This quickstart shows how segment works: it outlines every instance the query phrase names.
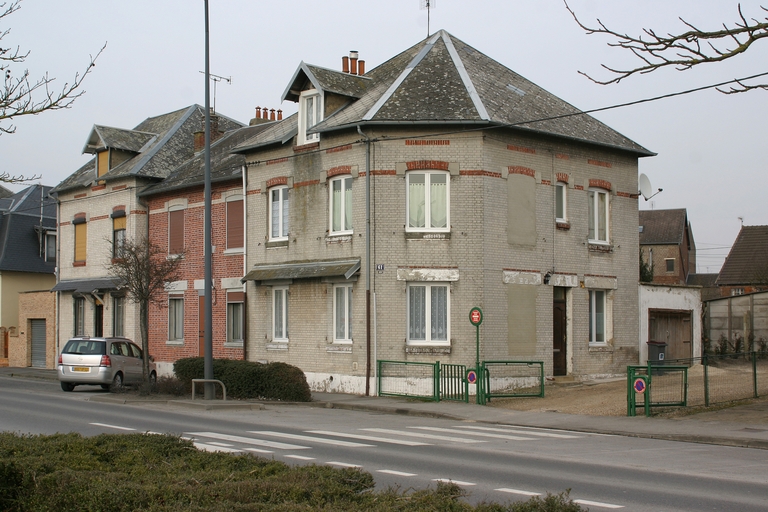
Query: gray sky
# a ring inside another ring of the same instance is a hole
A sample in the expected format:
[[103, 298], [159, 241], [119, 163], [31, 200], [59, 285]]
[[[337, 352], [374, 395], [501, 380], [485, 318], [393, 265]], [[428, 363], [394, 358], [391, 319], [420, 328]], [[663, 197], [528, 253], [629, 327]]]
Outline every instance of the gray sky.
[[[21, 10], [5, 19], [0, 29], [12, 29], [2, 44], [32, 51], [25, 65], [36, 79], [48, 71], [60, 87], [83, 69], [106, 41], [108, 45], [85, 84], [86, 94], [69, 110], [17, 119], [17, 134], [0, 136], [0, 170], [15, 175], [41, 175], [43, 184], [56, 185], [89, 159], [81, 153], [93, 124], [130, 128], [150, 117], [204, 101], [204, 2], [189, 0], [73, 1], [23, 0]], [[594, 116], [658, 155], [640, 160], [640, 171], [648, 176], [653, 187], [665, 190], [650, 201], [639, 200], [641, 209], [687, 208], [698, 248], [698, 272], [717, 272], [738, 232], [741, 216], [745, 225], [768, 224], [764, 146], [768, 91], [727, 96], [712, 90], [599, 113]], [[291, 1], [210, 0], [211, 73], [232, 78], [232, 84], [217, 84], [216, 111], [247, 124], [257, 106], [296, 111], [293, 103], [280, 104], [280, 97], [300, 61], [340, 70], [341, 57], [356, 49], [370, 70], [427, 36], [427, 11], [421, 8], [422, 0], [296, 0]], [[629, 68], [637, 63], [628, 52], [609, 48], [605, 37], [585, 34], [575, 23], [560, 0], [434, 0], [429, 32], [443, 29], [578, 108], [585, 110], [666, 94], [768, 71], [768, 44], [759, 44], [731, 61], [681, 72], [668, 69], [627, 79], [616, 85], [600, 86], [577, 74], [579, 70], [604, 78], [600, 63]], [[681, 32], [679, 16], [705, 30], [738, 21], [737, 0], [570, 0], [569, 4], [587, 25], [599, 17], [608, 27], [637, 36], [645, 26], [660, 32]], [[748, 17], [765, 18], [758, 0], [741, 0], [742, 10]]]

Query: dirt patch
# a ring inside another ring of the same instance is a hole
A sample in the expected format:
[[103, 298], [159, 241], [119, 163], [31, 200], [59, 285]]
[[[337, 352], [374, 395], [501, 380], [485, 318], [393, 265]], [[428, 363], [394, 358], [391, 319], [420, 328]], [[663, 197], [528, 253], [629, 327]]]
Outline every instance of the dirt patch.
[[627, 412], [626, 385], [626, 378], [603, 381], [597, 381], [580, 383], [552, 384], [545, 385], [545, 398], [496, 398], [490, 401], [488, 405], [495, 407], [521, 411], [554, 412], [574, 414], [605, 416], [625, 416]]

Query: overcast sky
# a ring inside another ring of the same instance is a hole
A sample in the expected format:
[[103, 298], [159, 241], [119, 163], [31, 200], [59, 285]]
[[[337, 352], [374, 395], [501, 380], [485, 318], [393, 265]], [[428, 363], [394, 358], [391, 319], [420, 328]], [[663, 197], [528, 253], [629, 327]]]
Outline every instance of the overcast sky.
[[[70, 109], [16, 120], [17, 133], [0, 136], [0, 170], [15, 175], [40, 175], [42, 184], [55, 186], [90, 158], [81, 153], [93, 124], [131, 129], [144, 119], [204, 101], [204, 0], [135, 0], [118, 2], [99, 0], [24, 0], [19, 11], [3, 20], [0, 30], [12, 29], [1, 44], [31, 51], [25, 66], [35, 78], [48, 72], [60, 87], [88, 64], [89, 56], [108, 44], [85, 84], [86, 94]], [[648, 176], [654, 189], [664, 189], [650, 201], [639, 200], [641, 209], [687, 208], [698, 250], [698, 272], [717, 272], [739, 230], [741, 217], [745, 225], [768, 224], [765, 130], [768, 90], [729, 96], [711, 90], [603, 112], [594, 116], [658, 155], [640, 160], [640, 171]], [[294, 103], [280, 104], [280, 98], [300, 61], [340, 70], [342, 56], [356, 49], [369, 70], [427, 37], [427, 11], [421, 7], [425, 0], [296, 0], [290, 1], [210, 0], [210, 73], [232, 78], [217, 85], [216, 110], [247, 124], [257, 107], [282, 108], [286, 115], [296, 111]], [[768, 44], [759, 44], [737, 59], [684, 72], [667, 69], [623, 80], [619, 85], [600, 86], [577, 74], [581, 70], [605, 79], [600, 63], [626, 68], [637, 63], [628, 52], [608, 47], [606, 37], [585, 34], [574, 22], [561, 0], [432, 0], [429, 32], [443, 29], [583, 111], [694, 88], [767, 71]], [[678, 16], [706, 30], [738, 21], [737, 0], [570, 0], [569, 4], [588, 25], [598, 18], [611, 28], [637, 36], [645, 26], [660, 32], [681, 32], [684, 28]], [[757, 0], [741, 0], [743, 12], [750, 17], [765, 18]]]

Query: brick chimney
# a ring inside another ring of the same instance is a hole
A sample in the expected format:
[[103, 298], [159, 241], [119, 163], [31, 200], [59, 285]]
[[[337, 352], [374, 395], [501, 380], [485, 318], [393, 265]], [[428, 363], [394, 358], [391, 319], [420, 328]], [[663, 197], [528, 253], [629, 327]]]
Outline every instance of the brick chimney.
[[249, 125], [252, 126], [258, 124], [274, 121], [279, 121], [283, 119], [282, 114], [282, 110], [270, 109], [266, 107], [256, 107], [256, 112], [254, 118], [250, 120]]
[[[203, 118], [201, 130], [193, 133], [194, 149], [195, 152], [201, 151], [205, 145], [205, 118]], [[211, 144], [225, 133], [219, 130], [219, 117], [211, 111], [210, 118]]]
[[349, 59], [350, 61], [350, 74], [357, 75], [358, 73], [357, 69], [358, 59], [358, 52], [356, 51], [350, 51]]

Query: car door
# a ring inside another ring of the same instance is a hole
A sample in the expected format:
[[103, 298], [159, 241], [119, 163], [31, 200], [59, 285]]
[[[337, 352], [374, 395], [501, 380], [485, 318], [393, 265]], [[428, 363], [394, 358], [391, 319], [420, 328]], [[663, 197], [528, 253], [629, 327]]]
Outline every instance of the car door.
[[133, 357], [133, 363], [135, 371], [135, 382], [140, 383], [143, 379], [143, 361], [141, 349], [136, 345], [132, 343], [126, 343]]

